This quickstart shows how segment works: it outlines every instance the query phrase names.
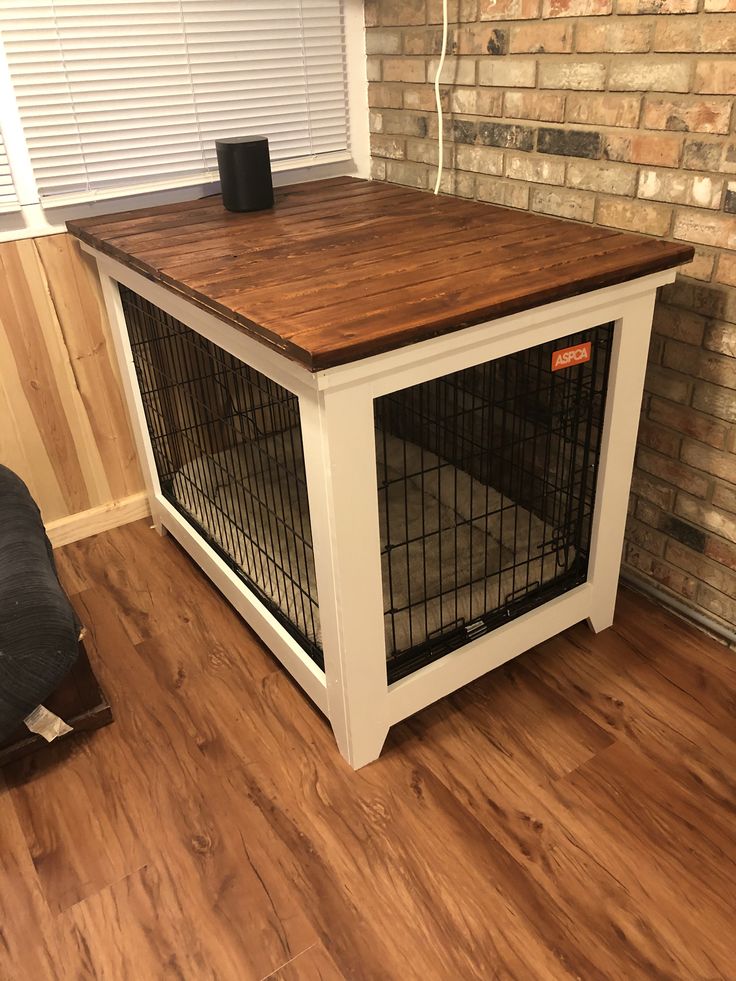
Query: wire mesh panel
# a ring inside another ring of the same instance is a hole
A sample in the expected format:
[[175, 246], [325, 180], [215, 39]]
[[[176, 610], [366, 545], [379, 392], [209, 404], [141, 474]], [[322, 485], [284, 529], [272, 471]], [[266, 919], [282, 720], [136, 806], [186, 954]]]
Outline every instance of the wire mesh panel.
[[585, 581], [586, 576], [613, 329], [607, 324], [390, 394], [376, 400], [377, 456], [388, 677], [391, 682], [446, 654], [507, 621]]
[[316, 583], [298, 402], [297, 397], [121, 284], [120, 293], [162, 494], [179, 510], [319, 664], [323, 668]]

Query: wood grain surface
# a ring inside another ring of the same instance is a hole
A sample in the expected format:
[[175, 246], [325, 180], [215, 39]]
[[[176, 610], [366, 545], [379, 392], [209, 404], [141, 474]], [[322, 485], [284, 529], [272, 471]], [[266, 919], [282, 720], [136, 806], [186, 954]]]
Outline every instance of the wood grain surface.
[[514, 210], [345, 177], [277, 189], [274, 209], [250, 214], [234, 214], [224, 210], [219, 196], [134, 212], [68, 222], [70, 233], [151, 279], [164, 284], [312, 370], [334, 366], [508, 314], [675, 266], [692, 259], [693, 247]]
[[124, 404], [94, 263], [80, 251], [78, 243], [67, 234], [0, 243], [0, 461], [17, 472], [28, 485], [47, 523], [125, 499], [144, 489]]
[[338, 754], [326, 722], [175, 543], [140, 522], [65, 547], [58, 552], [61, 575], [90, 634], [90, 660], [114, 708], [116, 724], [6, 768], [7, 789], [0, 797], [0, 978], [21, 981], [84, 979], [337, 981], [341, 979], [452, 981], [459, 979], [731, 979], [736, 952], [732, 918], [736, 894], [736, 789], [736, 670], [732, 652], [632, 592], [622, 591], [614, 627], [597, 636], [577, 626], [394, 728], [380, 761], [354, 774]]

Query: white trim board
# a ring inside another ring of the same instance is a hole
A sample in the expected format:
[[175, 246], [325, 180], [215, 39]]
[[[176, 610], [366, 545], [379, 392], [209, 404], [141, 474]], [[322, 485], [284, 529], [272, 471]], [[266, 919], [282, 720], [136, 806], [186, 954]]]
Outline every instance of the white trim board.
[[87, 510], [49, 521], [46, 525], [46, 532], [53, 547], [57, 548], [120, 526], [150, 515], [148, 496], [144, 490], [122, 499], [114, 500]]

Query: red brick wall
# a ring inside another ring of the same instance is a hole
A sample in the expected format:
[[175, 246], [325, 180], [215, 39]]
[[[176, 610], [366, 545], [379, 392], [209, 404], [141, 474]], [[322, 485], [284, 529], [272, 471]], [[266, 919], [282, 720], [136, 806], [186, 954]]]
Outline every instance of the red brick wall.
[[[625, 552], [625, 566], [732, 629], [736, 620], [736, 134], [736, 0], [450, 0], [450, 53], [443, 78], [447, 168], [444, 191], [510, 206], [690, 242], [696, 246], [696, 258], [657, 301]], [[437, 127], [432, 84], [441, 42], [441, 0], [365, 0], [374, 178], [424, 188], [434, 185]]]

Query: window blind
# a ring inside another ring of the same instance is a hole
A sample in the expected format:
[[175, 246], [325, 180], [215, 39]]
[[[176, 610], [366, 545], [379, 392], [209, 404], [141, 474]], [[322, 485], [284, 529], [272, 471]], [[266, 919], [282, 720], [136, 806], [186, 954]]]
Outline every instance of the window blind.
[[2, 135], [0, 132], [0, 213], [5, 213], [19, 210], [19, 206]]
[[4, 0], [0, 5], [0, 28], [40, 197], [79, 200], [156, 187], [170, 187], [217, 178], [215, 140], [221, 136], [268, 135], [272, 161], [298, 161], [348, 150], [345, 62], [341, 0], [49, 0]]

